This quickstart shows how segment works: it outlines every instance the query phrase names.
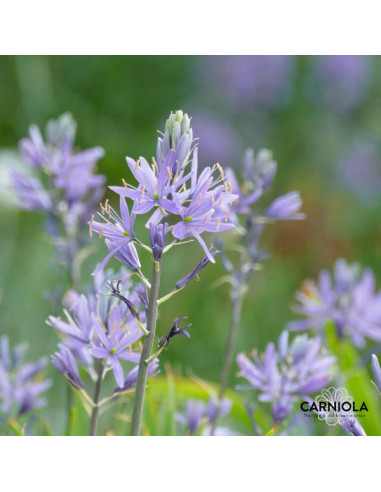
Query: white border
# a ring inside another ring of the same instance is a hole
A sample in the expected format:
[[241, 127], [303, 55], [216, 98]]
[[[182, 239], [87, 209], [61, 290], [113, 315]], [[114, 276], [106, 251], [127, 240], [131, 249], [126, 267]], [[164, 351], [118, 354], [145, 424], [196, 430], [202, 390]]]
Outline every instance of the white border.
[[13, 0], [2, 2], [0, 25], [0, 54], [329, 54], [379, 54], [381, 45], [379, 33], [380, 3], [373, 0], [354, 1], [348, 0], [322, 0], [318, 1], [295, 0], [236, 0], [232, 3], [219, 0], [144, 0], [132, 1], [66, 0], [62, 3], [49, 0]]
[[108, 437], [88, 438], [72, 437], [18, 438], [0, 438], [1, 491], [21, 490], [56, 491], [80, 490], [101, 491], [127, 490], [140, 491], [158, 490], [187, 492], [210, 490], [220, 492], [228, 491], [265, 490], [321, 491], [340, 490], [358, 491], [366, 489], [367, 484], [372, 485], [372, 489], [379, 484], [379, 438], [321, 437], [264, 437], [260, 438], [246, 437], [214, 438], [190, 437], [174, 438], [164, 437], [138, 438]]

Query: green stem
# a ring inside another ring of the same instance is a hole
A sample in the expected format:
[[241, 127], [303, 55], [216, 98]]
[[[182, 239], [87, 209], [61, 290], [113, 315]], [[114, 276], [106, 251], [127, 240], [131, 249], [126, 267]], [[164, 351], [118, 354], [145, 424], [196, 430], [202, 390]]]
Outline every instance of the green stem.
[[232, 297], [232, 307], [231, 320], [223, 365], [221, 374], [221, 378], [218, 396], [216, 416], [212, 425], [211, 434], [213, 436], [220, 413], [221, 405], [226, 392], [233, 362], [235, 348], [241, 316], [244, 292], [235, 290], [235, 291]]
[[139, 364], [137, 382], [135, 392], [134, 405], [131, 424], [130, 435], [133, 436], [139, 436], [140, 432], [146, 386], [148, 366], [146, 361], [150, 358], [155, 338], [158, 306], [157, 303], [159, 291], [161, 271], [161, 260], [153, 262], [153, 267], [147, 319], [147, 331], [149, 332], [144, 341], [142, 352]]
[[66, 435], [68, 436], [70, 435], [71, 425], [71, 411], [73, 403], [72, 393], [72, 389], [70, 385], [68, 384], [67, 383], [66, 402]]
[[98, 405], [103, 377], [104, 368], [102, 360], [100, 359], [98, 364], [97, 381], [96, 379], [95, 391], [93, 401], [94, 405], [92, 411], [90, 425], [89, 436], [94, 436], [96, 435], [98, 419], [99, 415], [99, 405]]

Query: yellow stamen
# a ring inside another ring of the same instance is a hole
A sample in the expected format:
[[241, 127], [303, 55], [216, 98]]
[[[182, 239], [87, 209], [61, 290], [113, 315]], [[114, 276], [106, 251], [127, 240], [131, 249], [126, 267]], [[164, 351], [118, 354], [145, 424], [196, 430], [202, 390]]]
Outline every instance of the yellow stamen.
[[140, 165], [140, 161], [139, 158], [136, 162], [135, 169], [134, 167], [134, 172], [138, 172], [137, 171]]
[[216, 167], [217, 167], [220, 173], [222, 179], [224, 179], [225, 178], [224, 171], [220, 164], [218, 163], [216, 163]]
[[144, 196], [145, 191], [146, 187], [146, 185], [144, 185], [142, 186], [141, 195], [142, 199]]
[[220, 217], [217, 221], [216, 228], [216, 232], [218, 232], [220, 228], [221, 221]]
[[92, 237], [93, 227], [94, 215], [94, 213], [91, 217], [89, 224], [89, 233], [90, 237]]

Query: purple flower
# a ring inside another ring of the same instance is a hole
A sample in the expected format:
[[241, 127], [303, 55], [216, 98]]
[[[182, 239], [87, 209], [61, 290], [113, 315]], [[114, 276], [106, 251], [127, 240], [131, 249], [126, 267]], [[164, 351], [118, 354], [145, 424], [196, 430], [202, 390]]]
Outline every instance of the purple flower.
[[[209, 423], [213, 424], [217, 416], [218, 405], [218, 401], [215, 397], [211, 397], [208, 403], [205, 413]], [[228, 398], [224, 398], [220, 403], [219, 418], [223, 418], [229, 414], [232, 406], [232, 402]]]
[[10, 177], [13, 188], [15, 189], [19, 200], [19, 207], [26, 210], [36, 210], [48, 212], [52, 206], [52, 202], [47, 192], [46, 192], [37, 178], [25, 176], [24, 174], [13, 170]]
[[30, 136], [20, 142], [20, 150], [26, 161], [36, 167], [44, 170], [47, 175], [52, 176], [55, 185], [64, 190], [65, 198], [69, 204], [79, 201], [91, 190], [102, 188], [105, 180], [104, 176], [94, 174], [94, 168], [96, 163], [104, 154], [103, 148], [98, 147], [77, 153], [74, 152], [74, 141], [76, 129], [76, 125], [70, 114], [65, 114], [55, 121], [48, 122], [45, 142], [38, 127], [34, 125], [30, 127]]
[[[14, 171], [11, 174], [11, 182], [18, 199], [20, 208], [31, 210], [38, 210], [45, 213], [47, 229], [60, 259], [66, 266], [68, 270], [72, 272], [72, 265], [79, 252], [88, 240], [84, 230], [81, 226], [87, 222], [96, 204], [103, 197], [105, 176], [95, 174], [95, 167], [99, 158], [103, 156], [103, 149], [97, 147], [77, 153], [74, 149], [74, 139], [77, 126], [69, 114], [64, 114], [59, 119], [50, 121], [47, 126], [45, 140], [38, 128], [34, 125], [30, 128], [29, 137], [20, 141], [20, 151], [28, 163], [35, 168], [38, 177], [30, 177]], [[47, 183], [46, 189], [41, 183]]]
[[[143, 214], [155, 210], [145, 225], [149, 228], [154, 257], [162, 255], [166, 232], [171, 228], [174, 238], [180, 241], [188, 237], [195, 237], [202, 246], [210, 261], [214, 263], [214, 259], [201, 236], [202, 232], [222, 232], [233, 228], [234, 224], [228, 222], [230, 204], [238, 197], [231, 192], [231, 186], [225, 178], [223, 170], [219, 164], [205, 169], [197, 178], [198, 166], [197, 148], [191, 148], [193, 133], [189, 125], [190, 119], [180, 111], [171, 114], [167, 121], [164, 135], [158, 139], [157, 152], [158, 161], [153, 160], [152, 168], [144, 158], [136, 162], [127, 157], [127, 162], [131, 171], [138, 182], [138, 188], [126, 183], [124, 187], [111, 187], [120, 197], [122, 219], [107, 203], [102, 207], [103, 217], [107, 224], [98, 223], [92, 218], [90, 222], [90, 231], [94, 231], [105, 238], [110, 251], [96, 271], [103, 267], [113, 255], [136, 270], [140, 265], [132, 241], [142, 244], [134, 237], [133, 222], [136, 214]], [[133, 202], [131, 220], [124, 197], [130, 198]], [[172, 224], [168, 229], [162, 221]], [[218, 177], [213, 176], [218, 170]], [[132, 253], [126, 249], [133, 249]]]
[[272, 153], [266, 149], [262, 149], [255, 155], [253, 149], [247, 149], [244, 156], [243, 167], [244, 184], [240, 186], [233, 170], [229, 168], [226, 171], [226, 176], [232, 187], [232, 192], [239, 197], [232, 206], [233, 211], [236, 213], [250, 214], [252, 205], [256, 202], [271, 185], [276, 173], [277, 165], [272, 156]]
[[7, 414], [11, 414], [15, 412], [21, 415], [37, 408], [43, 407], [46, 403], [46, 399], [41, 396], [51, 385], [51, 381], [42, 379], [42, 371], [45, 369], [47, 361], [44, 357], [35, 363], [29, 362], [23, 363], [25, 351], [25, 346], [17, 346], [12, 350], [9, 348], [9, 338], [3, 335], [0, 339], [0, 409]]
[[63, 344], [58, 344], [59, 350], [53, 354], [51, 359], [54, 366], [68, 379], [69, 383], [77, 389], [80, 388], [84, 388], [84, 385], [80, 377], [77, 363], [75, 357], [68, 347]]
[[335, 169], [338, 184], [345, 187], [353, 193], [361, 200], [365, 203], [377, 203], [381, 186], [380, 150], [378, 144], [368, 139], [358, 139], [349, 148], [345, 150], [344, 154], [340, 159]]
[[273, 343], [268, 344], [264, 354], [260, 358], [255, 352], [252, 359], [242, 353], [237, 356], [237, 363], [240, 369], [240, 375], [248, 381], [251, 387], [260, 391], [258, 399], [263, 402], [272, 402], [272, 413], [275, 421], [282, 420], [288, 416], [298, 398], [304, 397], [325, 387], [331, 378], [330, 370], [335, 361], [335, 357], [323, 354], [321, 348], [321, 342], [319, 338], [308, 338], [306, 334], [298, 336], [289, 344], [287, 331], [283, 331], [279, 338], [277, 352]]
[[309, 90], [310, 89], [311, 97], [320, 104], [323, 103], [330, 108], [339, 112], [346, 112], [356, 107], [362, 103], [368, 93], [371, 70], [371, 60], [370, 56], [340, 55], [333, 56], [324, 56], [314, 57]]
[[[136, 162], [127, 156], [127, 163], [132, 173], [139, 184], [137, 189], [128, 184], [126, 187], [109, 187], [121, 196], [131, 198], [134, 202], [133, 212], [137, 214], [143, 214], [148, 212], [157, 206], [166, 212], [171, 212], [176, 210], [172, 202], [167, 197], [171, 190], [173, 175], [173, 170], [175, 163], [175, 152], [171, 150], [167, 154], [160, 168], [155, 162], [152, 170], [147, 161], [142, 157]], [[177, 183], [178, 186], [182, 183]]]
[[20, 150], [26, 160], [34, 166], [45, 170], [48, 175], [53, 175], [55, 185], [64, 190], [66, 199], [69, 203], [82, 199], [87, 192], [93, 188], [102, 187], [105, 179], [102, 175], [93, 175], [93, 170], [96, 163], [104, 154], [103, 148], [98, 147], [78, 153], [74, 153], [74, 141], [76, 130], [76, 125], [70, 114], [64, 114], [59, 119], [50, 121], [47, 126], [45, 142], [38, 127], [34, 125], [30, 127], [30, 133], [29, 138], [23, 139], [20, 143]]
[[200, 160], [204, 164], [213, 164], [217, 162], [234, 162], [237, 154], [240, 152], [241, 145], [237, 136], [234, 130], [225, 120], [219, 119], [214, 114], [207, 112], [201, 111], [195, 113], [192, 118], [192, 123], [196, 135], [202, 136], [199, 143]]
[[[79, 375], [79, 364], [94, 380], [96, 376], [94, 368], [94, 358], [100, 359], [105, 369], [102, 374], [104, 379], [108, 369], [112, 368], [118, 387], [124, 387], [124, 371], [119, 360], [128, 361], [135, 365], [140, 361], [140, 354], [141, 346], [137, 347], [137, 343], [143, 335], [146, 316], [143, 292], [140, 284], [134, 287], [129, 276], [125, 277], [126, 271], [122, 267], [119, 277], [124, 274], [124, 278], [119, 278], [116, 285], [106, 282], [116, 277], [108, 272], [96, 275], [95, 292], [85, 296], [71, 290], [64, 300], [64, 304], [70, 309], [71, 314], [65, 311], [67, 322], [56, 317], [50, 316], [47, 323], [59, 331], [64, 337], [63, 343], [59, 345], [59, 350], [52, 356], [52, 362], [66, 377], [73, 387], [84, 389], [83, 382]], [[109, 296], [110, 287], [115, 298]]]
[[127, 163], [138, 184], [138, 188], [124, 182], [125, 187], [110, 187], [113, 191], [134, 201], [133, 213], [142, 214], [149, 212], [153, 207], [159, 207], [151, 219], [155, 224], [167, 213], [176, 213], [176, 208], [171, 199], [173, 192], [186, 183], [192, 174], [184, 175], [184, 171], [191, 160], [193, 136], [193, 132], [190, 126], [190, 120], [187, 114], [184, 115], [182, 111], [176, 111], [175, 113], [171, 113], [166, 123], [165, 132], [157, 141], [157, 162], [153, 158], [152, 169], [142, 156], [137, 162], [127, 156]]
[[96, 161], [103, 157], [104, 153], [103, 149], [99, 148], [95, 148], [84, 151], [72, 157], [69, 161], [65, 163], [59, 171], [55, 180], [55, 185], [59, 188], [63, 189], [65, 193], [65, 198], [69, 204], [77, 202], [84, 198], [89, 191], [101, 189], [103, 195], [103, 186], [105, 182], [105, 177], [101, 175], [97, 175], [93, 173], [94, 168]]
[[95, 325], [94, 314], [96, 307], [92, 301], [83, 295], [80, 295], [75, 301], [72, 297], [72, 309], [73, 317], [65, 310], [67, 321], [63, 321], [60, 317], [49, 316], [46, 323], [54, 328], [68, 337], [65, 344], [86, 366], [92, 362], [88, 352], [88, 346], [91, 340]]
[[372, 354], [372, 358], [371, 367], [374, 379], [374, 382], [380, 393], [381, 393], [381, 370], [378, 358], [375, 354]]
[[191, 189], [190, 201], [187, 207], [182, 204], [178, 194], [174, 193], [174, 201], [177, 207], [177, 212], [182, 219], [174, 226], [172, 233], [175, 238], [181, 240], [191, 236], [195, 237], [202, 247], [211, 262], [216, 263], [207, 246], [201, 236], [202, 232], [222, 232], [234, 228], [234, 224], [228, 222], [228, 210], [226, 206], [233, 202], [238, 197], [229, 191], [226, 183], [224, 180], [225, 185], [218, 185], [219, 181], [213, 178], [213, 174], [219, 167], [205, 168], [197, 181], [192, 182]]
[[[185, 414], [177, 413], [176, 416], [176, 420], [185, 427], [189, 435], [194, 435], [200, 432], [203, 425], [205, 425], [204, 435], [209, 435], [211, 427], [217, 415], [217, 398], [211, 397], [208, 403], [201, 401], [196, 401], [191, 399], [187, 400], [185, 408]], [[221, 403], [221, 405], [219, 416], [222, 418], [229, 414], [231, 407], [231, 401], [225, 397]], [[215, 435], [223, 435], [216, 431]]]
[[366, 436], [366, 434], [364, 430], [358, 420], [353, 414], [351, 417], [349, 417], [342, 422], [341, 423], [342, 428], [350, 435], [353, 436]]
[[[210, 260], [208, 255], [201, 260], [191, 272], [176, 282], [176, 289], [182, 289], [191, 281], [195, 278], [198, 279], [198, 273], [210, 263]], [[210, 254], [214, 257], [220, 253], [219, 249], [214, 251], [210, 250]]]
[[157, 261], [162, 257], [163, 250], [165, 246], [165, 242], [168, 229], [168, 223], [156, 225], [152, 223], [150, 225], [150, 240], [154, 259]]
[[89, 222], [90, 234], [95, 231], [101, 237], [105, 237], [106, 245], [110, 251], [103, 260], [97, 267], [93, 274], [95, 274], [104, 268], [108, 261], [114, 256], [121, 262], [127, 265], [132, 269], [136, 270], [140, 268], [140, 262], [135, 247], [132, 242], [135, 238], [134, 228], [135, 214], [130, 214], [124, 197], [120, 196], [120, 215], [106, 202], [102, 209], [102, 214], [98, 213], [103, 222], [94, 221], [94, 215]]
[[[114, 391], [116, 394], [121, 393], [127, 391], [131, 389], [136, 385], [138, 374], [138, 364], [133, 369], [128, 372], [125, 379], [122, 387], [116, 387]], [[148, 377], [153, 377], [157, 375], [159, 371], [159, 360], [156, 358], [148, 364], [148, 371], [147, 373]]]
[[374, 274], [370, 269], [366, 269], [362, 272], [358, 264], [349, 265], [341, 259], [336, 262], [332, 280], [329, 272], [322, 271], [317, 284], [311, 281], [306, 282], [302, 288], [296, 295], [298, 303], [293, 310], [304, 315], [307, 319], [293, 322], [289, 324], [289, 330], [303, 330], [314, 329], [318, 331], [324, 330], [327, 322], [332, 322], [335, 327], [339, 337], [349, 336], [357, 347], [364, 347], [366, 337], [377, 342], [381, 341], [381, 292], [375, 292], [375, 281]]
[[185, 426], [189, 434], [190, 435], [194, 435], [198, 429], [200, 425], [205, 414], [205, 404], [201, 401], [187, 400], [185, 410], [185, 415], [179, 414], [179, 412], [176, 416], [177, 421]]
[[294, 191], [279, 197], [273, 201], [266, 211], [266, 215], [269, 219], [278, 220], [297, 220], [305, 218], [305, 214], [299, 212], [302, 205], [302, 201], [298, 192]]
[[126, 360], [131, 362], [138, 363], [140, 359], [140, 354], [133, 351], [132, 346], [135, 343], [142, 337], [142, 331], [138, 328], [131, 332], [127, 332], [122, 325], [124, 315], [119, 307], [115, 306], [108, 321], [108, 329], [107, 333], [97, 322], [95, 328], [95, 335], [90, 352], [93, 357], [103, 359], [105, 363], [111, 366], [115, 377], [116, 382], [119, 387], [123, 387], [124, 381], [124, 375], [122, 366], [119, 359]]
[[261, 56], [256, 55], [238, 56], [210, 56], [205, 58], [206, 64], [204, 71], [211, 82], [216, 87], [221, 88], [225, 97], [239, 108], [257, 107], [264, 108], [278, 108], [284, 105], [288, 100], [290, 95], [294, 63], [294, 56], [271, 56], [267, 55]]

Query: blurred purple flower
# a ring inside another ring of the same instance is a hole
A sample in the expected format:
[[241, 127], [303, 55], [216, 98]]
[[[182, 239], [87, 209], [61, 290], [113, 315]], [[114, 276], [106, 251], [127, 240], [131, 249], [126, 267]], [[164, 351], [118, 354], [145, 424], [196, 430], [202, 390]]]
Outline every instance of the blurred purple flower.
[[248, 381], [251, 387], [260, 391], [258, 399], [263, 402], [272, 402], [272, 412], [274, 421], [283, 420], [288, 416], [297, 400], [322, 389], [331, 379], [331, 369], [336, 357], [322, 354], [320, 338], [308, 338], [306, 334], [298, 336], [289, 344], [287, 331], [283, 331], [278, 339], [278, 352], [272, 342], [268, 344], [264, 354], [260, 358], [255, 352], [252, 359], [242, 353], [237, 356], [237, 363], [240, 369], [240, 375]]
[[60, 317], [49, 316], [46, 323], [54, 328], [68, 337], [65, 344], [81, 361], [83, 364], [87, 365], [91, 363], [91, 359], [88, 352], [88, 345], [91, 340], [95, 325], [94, 314], [96, 307], [90, 298], [81, 295], [76, 300], [72, 299], [72, 310], [73, 316], [70, 315], [68, 311], [65, 311], [67, 321], [63, 321]]
[[192, 118], [192, 124], [194, 128], [195, 135], [200, 135], [201, 137], [199, 144], [200, 160], [203, 165], [207, 164], [210, 165], [219, 162], [228, 163], [235, 162], [237, 153], [239, 153], [241, 145], [238, 138], [233, 129], [225, 121], [219, 120], [216, 116], [211, 113], [203, 112], [195, 112]]
[[319, 104], [323, 103], [327, 106], [335, 111], [344, 112], [348, 111], [360, 105], [366, 97], [369, 89], [371, 72], [371, 58], [368, 56], [344, 55], [334, 55], [332, 56], [322, 56], [314, 57], [312, 61], [313, 64], [310, 78], [309, 89], [312, 98]]
[[18, 414], [23, 414], [46, 405], [46, 399], [41, 396], [51, 385], [51, 381], [46, 379], [42, 379], [42, 373], [46, 366], [47, 362], [44, 357], [35, 363], [29, 362], [23, 363], [25, 352], [25, 346], [20, 345], [11, 350], [9, 346], [9, 338], [5, 335], [0, 338], [0, 410], [5, 413], [10, 414], [14, 412]]
[[313, 329], [319, 331], [324, 331], [327, 322], [332, 322], [339, 337], [349, 336], [357, 347], [364, 347], [366, 338], [379, 342], [381, 341], [381, 292], [375, 292], [375, 280], [373, 272], [369, 269], [362, 270], [358, 264], [348, 264], [345, 260], [339, 259], [335, 265], [332, 280], [329, 272], [325, 271], [320, 272], [318, 283], [307, 281], [302, 288], [296, 295], [298, 303], [294, 308], [295, 311], [307, 317], [307, 319], [288, 323], [289, 330], [304, 330]]
[[204, 73], [212, 84], [220, 88], [231, 103], [240, 108], [245, 108], [249, 106], [272, 109], [280, 108], [288, 101], [290, 94], [294, 68], [294, 58], [290, 56], [272, 56], [266, 55], [260, 56], [256, 55], [234, 56], [209, 56], [204, 58], [205, 64]]
[[357, 141], [347, 150], [338, 163], [336, 170], [336, 176], [341, 186], [344, 186], [351, 191], [361, 200], [366, 203], [372, 202], [378, 202], [379, 196], [379, 191], [381, 188], [381, 168], [380, 153], [377, 144], [367, 139], [363, 139]]
[[44, 189], [40, 181], [36, 178], [27, 176], [17, 171], [13, 170], [11, 172], [11, 181], [13, 186], [16, 191], [19, 201], [19, 207], [26, 210], [37, 210], [46, 212], [50, 210], [52, 205], [52, 202], [48, 194]]
[[305, 214], [299, 212], [302, 205], [302, 201], [298, 192], [294, 191], [281, 196], [274, 200], [271, 204], [266, 211], [266, 215], [269, 219], [278, 220], [300, 220], [305, 218]]
[[[85, 230], [81, 226], [87, 222], [95, 205], [103, 197], [105, 176], [95, 174], [95, 167], [97, 162], [104, 154], [103, 149], [97, 147], [77, 153], [74, 149], [74, 141], [76, 130], [76, 125], [71, 115], [65, 114], [56, 120], [49, 121], [46, 128], [46, 134], [45, 141], [37, 126], [31, 125], [29, 133], [29, 137], [21, 140], [19, 147], [21, 153], [28, 164], [34, 167], [38, 177], [31, 177], [15, 171], [11, 172], [10, 178], [12, 187], [18, 199], [18, 207], [29, 210], [38, 210], [45, 213], [46, 221], [46, 229], [57, 252], [58, 256], [72, 276], [74, 271], [73, 264], [76, 257], [88, 240]], [[46, 188], [42, 185], [46, 182]]]
[[232, 192], [240, 197], [232, 204], [232, 210], [236, 213], [241, 213], [250, 214], [252, 205], [256, 202], [271, 185], [276, 173], [277, 165], [272, 156], [272, 153], [266, 149], [262, 149], [255, 155], [253, 149], [247, 149], [244, 155], [243, 166], [243, 175], [245, 180], [242, 186], [240, 186], [233, 170], [229, 168], [226, 171], [226, 176], [232, 187]]
[[[211, 397], [208, 403], [203, 402], [190, 399], [186, 401], [185, 410], [185, 414], [177, 413], [176, 416], [176, 420], [185, 427], [189, 435], [194, 435], [201, 431], [202, 426], [205, 426], [204, 433], [205, 435], [209, 435], [211, 427], [214, 422], [217, 415], [217, 398]], [[231, 407], [231, 401], [225, 397], [221, 403], [219, 418], [222, 418], [229, 414]], [[215, 435], [219, 434], [217, 431]]]
[[353, 436], [366, 436], [366, 434], [363, 428], [356, 417], [353, 415], [346, 419], [342, 422], [341, 423], [342, 428], [350, 435]]
[[89, 190], [103, 186], [105, 180], [103, 176], [93, 174], [95, 164], [104, 154], [103, 148], [98, 147], [78, 153], [74, 153], [74, 141], [76, 130], [76, 124], [70, 114], [66, 113], [56, 120], [52, 120], [48, 123], [46, 131], [46, 140], [45, 142], [38, 127], [34, 124], [30, 128], [29, 137], [20, 141], [20, 150], [26, 161], [36, 167], [44, 170], [48, 175], [53, 176], [55, 185], [64, 190], [66, 199], [70, 203], [81, 200]]

